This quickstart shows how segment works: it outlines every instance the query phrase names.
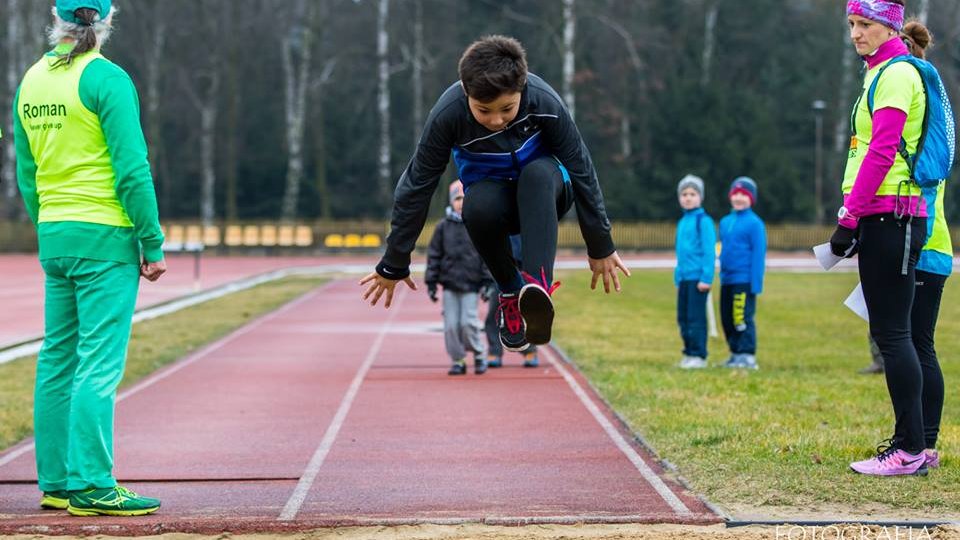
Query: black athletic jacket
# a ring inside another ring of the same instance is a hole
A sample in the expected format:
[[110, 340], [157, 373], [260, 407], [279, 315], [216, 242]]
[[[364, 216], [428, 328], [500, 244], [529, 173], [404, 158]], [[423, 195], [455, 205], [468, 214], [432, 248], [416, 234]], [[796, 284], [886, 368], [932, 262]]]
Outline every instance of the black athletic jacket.
[[591, 258], [604, 258], [615, 251], [598, 180], [589, 152], [568, 110], [554, 89], [536, 75], [529, 73], [515, 120], [500, 132], [490, 132], [476, 121], [469, 110], [467, 98], [460, 83], [456, 82], [447, 89], [430, 112], [415, 154], [401, 176], [396, 189], [390, 232], [385, 253], [376, 271], [388, 279], [400, 279], [409, 275], [410, 255], [426, 221], [430, 200], [453, 152], [456, 165], [467, 192], [471, 184], [483, 178], [516, 179], [524, 165], [541, 156], [552, 155], [566, 168], [572, 184], [580, 227]]

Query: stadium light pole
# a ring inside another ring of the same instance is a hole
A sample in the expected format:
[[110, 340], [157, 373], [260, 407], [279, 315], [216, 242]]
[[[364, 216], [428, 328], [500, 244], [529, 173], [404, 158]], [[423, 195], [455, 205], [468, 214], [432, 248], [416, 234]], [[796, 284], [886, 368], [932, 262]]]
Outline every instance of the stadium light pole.
[[823, 112], [826, 108], [826, 102], [822, 100], [814, 100], [811, 106], [815, 116], [815, 137], [814, 192], [814, 224], [820, 224], [823, 219], [823, 199], [822, 195], [823, 181]]

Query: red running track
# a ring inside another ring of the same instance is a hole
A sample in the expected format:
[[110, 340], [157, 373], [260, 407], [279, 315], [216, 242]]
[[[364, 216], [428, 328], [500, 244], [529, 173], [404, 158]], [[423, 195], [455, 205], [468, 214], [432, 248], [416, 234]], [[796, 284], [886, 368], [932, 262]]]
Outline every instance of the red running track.
[[514, 364], [481, 376], [447, 377], [439, 310], [423, 293], [403, 293], [390, 311], [362, 304], [359, 287], [352, 281], [338, 281], [319, 289], [165, 369], [122, 395], [117, 412], [116, 475], [136, 490], [161, 498], [165, 504], [157, 514], [141, 518], [72, 518], [62, 512], [39, 511], [31, 440], [0, 455], [0, 534], [150, 534], [162, 532], [281, 531], [339, 525], [484, 522], [490, 524], [609, 522], [713, 523], [720, 521], [701, 501], [668, 478], [647, 452], [636, 446], [574, 368], [545, 348], [540, 369], [524, 369]]

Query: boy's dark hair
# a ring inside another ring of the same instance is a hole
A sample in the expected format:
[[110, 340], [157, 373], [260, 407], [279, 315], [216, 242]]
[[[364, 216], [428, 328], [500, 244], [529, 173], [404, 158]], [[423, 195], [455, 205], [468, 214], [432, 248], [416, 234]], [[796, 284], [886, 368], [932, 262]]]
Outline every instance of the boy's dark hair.
[[527, 64], [525, 51], [519, 41], [513, 38], [501, 35], [490, 35], [477, 40], [466, 49], [459, 62], [459, 77], [466, 93], [470, 97], [484, 103], [488, 103], [507, 93], [522, 92], [527, 80]]

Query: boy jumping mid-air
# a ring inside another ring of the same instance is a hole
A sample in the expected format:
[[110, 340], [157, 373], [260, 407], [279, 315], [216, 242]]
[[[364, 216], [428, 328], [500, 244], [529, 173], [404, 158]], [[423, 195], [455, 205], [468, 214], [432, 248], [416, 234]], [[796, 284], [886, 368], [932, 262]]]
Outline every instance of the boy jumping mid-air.
[[[614, 248], [602, 195], [591, 157], [566, 107], [554, 89], [536, 75], [528, 73], [525, 52], [517, 40], [503, 36], [487, 36], [468, 46], [459, 63], [460, 80], [449, 87], [431, 110], [416, 151], [397, 185], [386, 252], [374, 271], [359, 282], [367, 287], [362, 297], [374, 306], [385, 293], [385, 307], [391, 306], [396, 283], [403, 280], [412, 290], [417, 288], [410, 276], [410, 255], [426, 221], [430, 200], [446, 167], [451, 151], [466, 192], [462, 217], [472, 240], [501, 290], [498, 310], [500, 340], [509, 351], [522, 351], [530, 345], [549, 343], [554, 313], [551, 295], [559, 284], [552, 281], [559, 220], [575, 203], [581, 231], [586, 243], [592, 276], [591, 289], [602, 278], [605, 291], [620, 290], [618, 271], [630, 275]], [[522, 248], [522, 268], [518, 268], [510, 249], [509, 235], [520, 233]]]

